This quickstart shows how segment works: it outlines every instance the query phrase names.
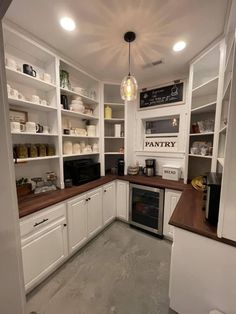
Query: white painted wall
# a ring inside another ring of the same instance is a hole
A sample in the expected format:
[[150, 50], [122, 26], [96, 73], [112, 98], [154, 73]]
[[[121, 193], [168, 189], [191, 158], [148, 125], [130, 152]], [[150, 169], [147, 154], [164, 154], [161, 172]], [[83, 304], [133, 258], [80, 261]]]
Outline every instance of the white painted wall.
[[0, 226], [0, 245], [1, 249], [0, 268], [0, 313], [5, 314], [24, 314], [24, 309], [25, 297], [24, 297], [23, 274], [21, 254], [17, 200], [16, 196], [15, 181], [15, 177], [13, 167], [12, 149], [9, 126], [7, 98], [4, 56], [2, 32], [2, 25], [0, 25], [0, 108], [0, 171], [1, 175], [0, 186], [0, 209], [1, 213]]
[[174, 242], [172, 248], [171, 263], [170, 286], [170, 307], [181, 314], [208, 314], [210, 310], [215, 309], [227, 314], [236, 314], [236, 287], [235, 289], [236, 275], [235, 267], [236, 263], [236, 248], [207, 238], [178, 228], [174, 228]]
[[[186, 79], [184, 82], [185, 86], [185, 90], [184, 103], [178, 105], [160, 106], [159, 108], [139, 110], [139, 105], [137, 100], [132, 117], [133, 120], [135, 116], [135, 121], [132, 121], [131, 126], [133, 129], [134, 134], [133, 139], [133, 158], [131, 159], [134, 164], [137, 160], [140, 166], [145, 166], [145, 159], [152, 158], [156, 159], [156, 165], [157, 163], [156, 172], [157, 175], [162, 175], [162, 166], [167, 164], [170, 165], [180, 166], [182, 170], [181, 177], [184, 177], [185, 165], [185, 152], [187, 140], [188, 117], [188, 109], [186, 93], [188, 90], [188, 83]], [[143, 138], [144, 140], [143, 120], [170, 116], [171, 115], [180, 115], [179, 136], [179, 144], [178, 148], [179, 152], [173, 153], [168, 153], [158, 152], [160, 153], [143, 152]], [[167, 84], [156, 84], [156, 87], [163, 85], [169, 85]], [[170, 85], [173, 81], [169, 83]], [[128, 122], [129, 125], [129, 119]]]

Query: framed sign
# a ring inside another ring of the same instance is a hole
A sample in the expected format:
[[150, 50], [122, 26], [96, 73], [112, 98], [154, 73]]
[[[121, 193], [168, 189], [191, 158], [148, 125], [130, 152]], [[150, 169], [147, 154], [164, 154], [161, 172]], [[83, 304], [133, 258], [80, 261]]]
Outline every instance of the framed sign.
[[10, 109], [9, 112], [10, 121], [12, 122], [16, 122], [25, 123], [28, 121], [28, 114], [27, 112], [18, 110]]
[[178, 137], [176, 136], [174, 137], [159, 137], [145, 138], [144, 143], [144, 151], [161, 152], [176, 152], [178, 149]]
[[154, 106], [165, 105], [176, 103], [183, 102], [183, 97], [184, 83], [182, 82], [150, 90], [140, 92], [140, 109], [145, 108], [149, 108]]

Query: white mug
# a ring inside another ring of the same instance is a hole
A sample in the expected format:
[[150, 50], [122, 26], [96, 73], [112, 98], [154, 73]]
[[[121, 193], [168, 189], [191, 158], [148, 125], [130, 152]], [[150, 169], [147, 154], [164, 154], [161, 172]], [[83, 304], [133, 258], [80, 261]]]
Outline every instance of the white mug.
[[18, 99], [23, 100], [25, 100], [25, 98], [23, 94], [22, 93], [18, 93]]
[[48, 83], [51, 83], [51, 75], [47, 73], [43, 73], [43, 80]]
[[40, 104], [40, 100], [39, 96], [36, 95], [32, 95], [32, 102], [39, 104]]
[[47, 106], [48, 104], [46, 100], [41, 100], [41, 105]]
[[10, 124], [11, 130], [11, 132], [15, 133], [19, 133], [25, 131], [25, 125], [19, 122], [12, 121]]
[[11, 97], [15, 99], [18, 99], [18, 90], [11, 88], [10, 93]]
[[50, 127], [46, 126], [43, 126], [43, 133], [45, 134], [49, 134], [50, 132]]
[[39, 130], [39, 125], [34, 122], [32, 122], [28, 121], [27, 123], [26, 121], [26, 132], [35, 133]]
[[17, 64], [15, 60], [11, 58], [7, 57], [6, 58], [6, 66], [13, 70], [17, 70]]

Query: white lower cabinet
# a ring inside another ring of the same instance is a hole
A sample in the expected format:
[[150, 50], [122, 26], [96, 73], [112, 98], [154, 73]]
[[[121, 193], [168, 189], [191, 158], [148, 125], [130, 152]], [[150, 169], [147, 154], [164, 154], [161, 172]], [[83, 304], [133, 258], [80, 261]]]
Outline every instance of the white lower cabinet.
[[122, 220], [127, 221], [129, 220], [129, 182], [120, 180], [117, 180], [116, 185], [117, 183], [116, 190], [116, 200], [117, 218], [118, 218]]
[[102, 217], [102, 188], [99, 188], [94, 190], [87, 194], [88, 212], [87, 210], [88, 216], [87, 214], [88, 220], [88, 238], [91, 238], [101, 230], [103, 226]]
[[22, 254], [24, 275], [25, 287], [26, 291], [32, 288], [51, 273], [57, 266], [61, 264], [68, 254], [67, 243], [67, 233], [66, 212], [66, 208], [65, 204], [59, 204], [38, 214], [32, 215], [21, 221], [20, 225], [22, 237], [21, 241], [22, 245]]
[[87, 239], [87, 223], [88, 225], [87, 218], [87, 195], [83, 195], [73, 200], [68, 202], [68, 207], [67, 205], [68, 213], [68, 222], [69, 248], [69, 252], [71, 253], [75, 251], [81, 247]]
[[165, 189], [164, 211], [163, 233], [165, 237], [172, 239], [173, 241], [173, 227], [169, 225], [169, 221], [172, 214], [178, 202], [182, 192], [180, 191], [173, 190], [169, 189]]
[[103, 186], [103, 206], [102, 204], [103, 210], [103, 225], [107, 225], [113, 221], [115, 219], [116, 215], [116, 192], [115, 187], [116, 189], [115, 182], [112, 182]]

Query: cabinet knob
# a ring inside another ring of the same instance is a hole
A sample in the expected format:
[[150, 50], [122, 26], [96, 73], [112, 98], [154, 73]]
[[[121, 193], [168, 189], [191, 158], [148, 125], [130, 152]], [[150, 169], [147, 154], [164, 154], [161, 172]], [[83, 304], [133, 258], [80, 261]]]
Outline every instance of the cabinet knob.
[[104, 192], [107, 192], [107, 190], [104, 190]]
[[65, 227], [68, 225], [66, 223], [62, 225]]
[[90, 198], [89, 196], [88, 201], [92, 199]]

